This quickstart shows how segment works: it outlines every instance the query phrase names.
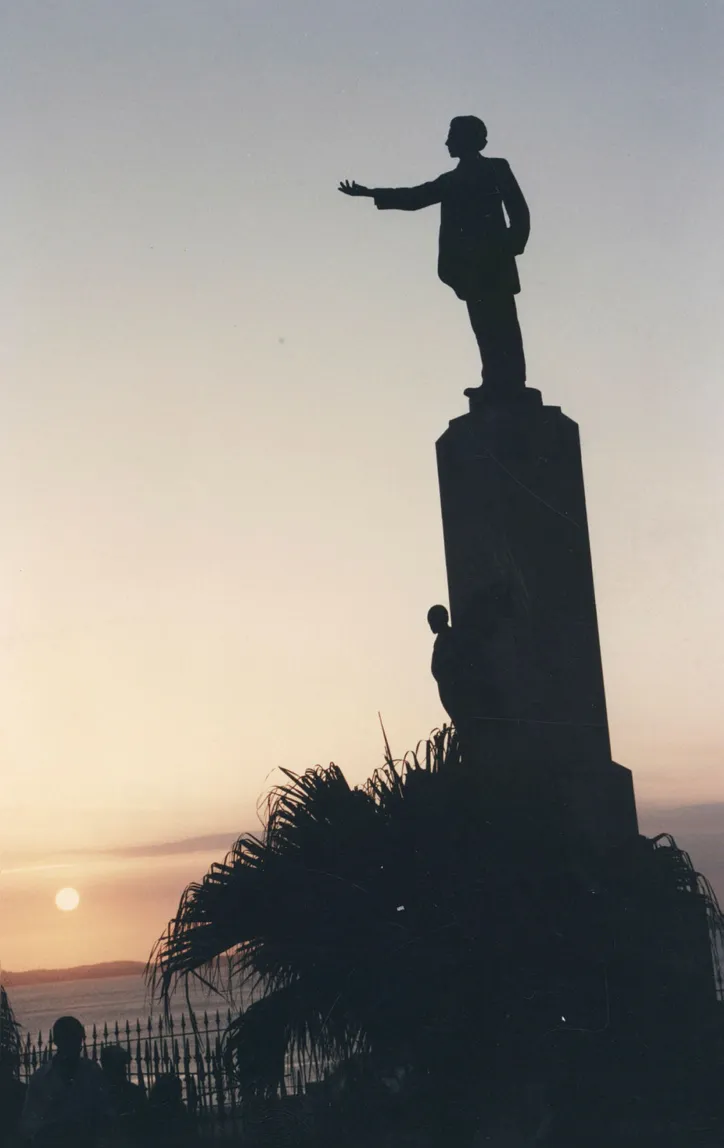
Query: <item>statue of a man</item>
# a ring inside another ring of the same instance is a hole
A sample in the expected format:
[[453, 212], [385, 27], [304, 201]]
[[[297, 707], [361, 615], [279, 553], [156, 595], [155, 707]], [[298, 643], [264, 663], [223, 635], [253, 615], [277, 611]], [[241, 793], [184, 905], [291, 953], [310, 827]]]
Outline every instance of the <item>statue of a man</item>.
[[431, 672], [437, 683], [441, 702], [459, 732], [465, 735], [471, 723], [480, 720], [507, 720], [515, 718], [518, 705], [515, 623], [519, 611], [514, 588], [503, 577], [485, 587], [470, 605], [461, 624], [450, 627], [448, 610], [442, 605], [435, 605], [428, 610], [427, 621], [435, 637], [431, 667]]
[[452, 119], [446, 145], [451, 157], [459, 159], [457, 167], [434, 180], [415, 187], [391, 189], [369, 189], [354, 182], [343, 181], [338, 188], [346, 195], [371, 197], [379, 209], [417, 210], [440, 202], [441, 207], [438, 276], [465, 301], [482, 360], [482, 386], [465, 389], [466, 396], [504, 401], [521, 397], [525, 390], [526, 371], [522, 339], [515, 302], [520, 286], [515, 257], [523, 253], [530, 232], [530, 216], [526, 201], [506, 159], [485, 158], [480, 154], [487, 144], [487, 128], [476, 116], [463, 116]]
[[485, 643], [480, 641], [481, 636], [464, 628], [450, 626], [448, 611], [443, 605], [435, 605], [428, 610], [427, 621], [435, 637], [431, 666], [431, 672], [437, 683], [441, 702], [460, 735], [465, 737], [476, 719], [497, 717], [499, 708], [498, 692], [493, 681], [496, 668], [489, 664]]
[[427, 619], [432, 632], [435, 636], [431, 667], [431, 672], [437, 684], [442, 705], [456, 726], [467, 717], [465, 678], [465, 670], [457, 638], [449, 624], [449, 613], [443, 605], [433, 605], [428, 612]]

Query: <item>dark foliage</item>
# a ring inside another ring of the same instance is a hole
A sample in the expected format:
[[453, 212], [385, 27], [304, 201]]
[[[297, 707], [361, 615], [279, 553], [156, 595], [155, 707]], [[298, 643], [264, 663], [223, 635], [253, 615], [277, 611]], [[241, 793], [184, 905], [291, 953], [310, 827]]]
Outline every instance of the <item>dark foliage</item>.
[[719, 1038], [710, 939], [721, 930], [721, 916], [711, 891], [671, 839], [635, 839], [624, 849], [602, 856], [567, 836], [538, 805], [512, 819], [481, 777], [463, 768], [454, 732], [445, 729], [399, 763], [387, 752], [384, 766], [362, 788], [351, 787], [335, 765], [292, 775], [271, 794], [264, 836], [242, 836], [225, 861], [185, 891], [175, 917], [153, 952], [147, 973], [164, 1001], [178, 980], [197, 977], [222, 988], [224, 976], [254, 986], [257, 997], [227, 1033], [226, 1052], [246, 1095], [269, 1099], [281, 1091], [287, 1058], [303, 1058], [328, 1078], [327, 1093], [338, 1098], [371, 1095], [396, 1073], [396, 1091], [428, 1128], [448, 1128], [451, 1111], [467, 1130], [513, 1107], [535, 1124], [545, 1108], [610, 1112], [614, 1093], [621, 1105], [648, 1106], [665, 1073], [673, 1096], [707, 1107], [704, 1056]]
[[19, 1027], [15, 1019], [5, 988], [0, 985], [0, 1064], [5, 1071], [16, 1077], [19, 1070], [20, 1052], [20, 1038]]

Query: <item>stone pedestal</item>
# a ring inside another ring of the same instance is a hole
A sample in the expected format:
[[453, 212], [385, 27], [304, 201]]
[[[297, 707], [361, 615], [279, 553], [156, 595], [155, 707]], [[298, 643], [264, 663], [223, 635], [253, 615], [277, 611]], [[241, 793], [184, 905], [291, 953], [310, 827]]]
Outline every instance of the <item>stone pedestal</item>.
[[542, 405], [538, 392], [527, 391], [527, 403], [483, 407], [452, 421], [436, 444], [452, 629], [471, 635], [495, 675], [498, 690], [481, 690], [480, 706], [467, 736], [477, 760], [483, 763], [520, 763], [521, 768], [543, 761], [556, 770], [563, 803], [572, 823], [609, 845], [638, 831], [630, 771], [611, 762], [578, 429], [559, 409]]

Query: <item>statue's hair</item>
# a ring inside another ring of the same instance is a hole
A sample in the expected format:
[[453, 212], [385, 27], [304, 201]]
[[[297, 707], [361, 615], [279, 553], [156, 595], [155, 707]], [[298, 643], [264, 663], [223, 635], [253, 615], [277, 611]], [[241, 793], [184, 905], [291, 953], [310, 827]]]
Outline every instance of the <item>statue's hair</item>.
[[472, 115], [454, 117], [451, 123], [451, 128], [454, 126], [458, 131], [462, 131], [474, 146], [478, 150], [482, 150], [487, 143], [487, 128], [483, 121], [477, 117]]

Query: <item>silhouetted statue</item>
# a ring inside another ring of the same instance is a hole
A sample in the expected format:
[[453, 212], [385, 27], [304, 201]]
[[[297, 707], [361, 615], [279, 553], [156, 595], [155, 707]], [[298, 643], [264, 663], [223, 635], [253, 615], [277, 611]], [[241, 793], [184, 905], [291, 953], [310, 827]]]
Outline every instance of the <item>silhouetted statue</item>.
[[457, 168], [417, 187], [392, 189], [369, 189], [354, 182], [343, 181], [338, 188], [346, 195], [371, 197], [379, 209], [417, 210], [440, 202], [441, 206], [438, 275], [465, 302], [481, 354], [483, 386], [465, 390], [465, 394], [472, 399], [512, 400], [525, 393], [526, 370], [522, 339], [515, 302], [520, 286], [515, 257], [523, 253], [530, 232], [530, 215], [525, 199], [506, 159], [484, 158], [480, 153], [487, 144], [487, 128], [476, 116], [463, 116], [452, 119], [446, 145], [451, 156], [459, 160]]
[[459, 733], [464, 737], [469, 728], [468, 722], [480, 716], [491, 717], [490, 706], [494, 699], [489, 688], [486, 689], [483, 650], [477, 646], [475, 633], [457, 626], [453, 629], [450, 625], [448, 611], [443, 605], [435, 605], [428, 610], [427, 619], [431, 630], [436, 636], [432, 654], [431, 672], [437, 683], [441, 702]]
[[433, 648], [431, 672], [437, 682], [441, 703], [456, 726], [461, 716], [460, 680], [461, 674], [456, 638], [449, 624], [449, 613], [443, 605], [433, 605], [428, 612], [427, 619], [431, 630], [436, 636]]
[[432, 606], [427, 615], [428, 624], [435, 635], [431, 669], [438, 686], [441, 702], [457, 729], [464, 737], [472, 720], [508, 720], [517, 716], [517, 678], [516, 631], [522, 607], [510, 578], [501, 575], [476, 596], [469, 605], [461, 622], [451, 628], [447, 609], [441, 605]]

